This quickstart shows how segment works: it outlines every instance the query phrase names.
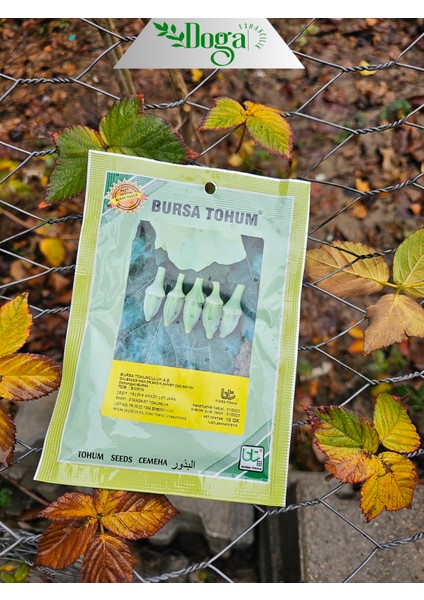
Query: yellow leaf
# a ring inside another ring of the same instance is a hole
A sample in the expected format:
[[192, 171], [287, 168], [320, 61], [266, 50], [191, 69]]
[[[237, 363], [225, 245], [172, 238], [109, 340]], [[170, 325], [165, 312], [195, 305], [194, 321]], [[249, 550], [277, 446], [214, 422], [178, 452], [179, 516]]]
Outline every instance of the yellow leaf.
[[381, 297], [375, 305], [367, 307], [367, 315], [369, 323], [369, 327], [365, 330], [364, 339], [364, 354], [368, 354], [376, 349], [383, 348], [392, 344], [404, 341], [410, 337], [419, 337], [424, 338], [424, 309], [416, 302], [410, 298], [404, 295], [394, 294], [388, 294]]
[[200, 130], [215, 130], [232, 128], [245, 122], [247, 118], [246, 112], [242, 106], [236, 101], [230, 98], [224, 97], [216, 100], [215, 106], [209, 112], [206, 118], [201, 125]]
[[199, 69], [191, 69], [191, 73], [192, 81], [193, 83], [197, 83], [200, 82], [203, 77], [203, 71]]
[[387, 393], [381, 393], [377, 398], [374, 413], [374, 425], [378, 433], [381, 442], [387, 449], [402, 453], [406, 453], [413, 452], [419, 448], [420, 444], [420, 438], [414, 425], [410, 419], [405, 408], [402, 404], [400, 399]]
[[0, 358], [0, 397], [10, 400], [29, 400], [45, 396], [59, 387], [61, 370], [59, 365], [47, 357], [33, 354], [28, 354], [22, 353]]
[[28, 292], [24, 292], [16, 297], [12, 300], [5, 303], [0, 309], [0, 357], [6, 356], [14, 353], [21, 348], [28, 338], [32, 323], [32, 317], [29, 311], [28, 304]]
[[378, 516], [383, 510], [394, 511], [410, 507], [412, 502], [414, 491], [416, 486], [417, 476], [416, 470], [414, 464], [408, 459], [399, 454], [391, 452], [383, 452], [376, 457], [376, 469], [369, 479], [363, 483], [361, 490], [361, 508], [368, 522]]
[[108, 490], [100, 489], [95, 489], [93, 492], [93, 502], [97, 513], [103, 517], [111, 513], [116, 513], [118, 505], [122, 505], [123, 499], [126, 496], [127, 492], [123, 491]]
[[368, 210], [367, 209], [362, 203], [358, 202], [357, 202], [352, 209], [352, 215], [356, 218], [360, 220], [362, 220], [366, 218], [368, 214]]
[[355, 179], [355, 186], [357, 190], [361, 192], [365, 192], [370, 191], [371, 187], [368, 181], [358, 177], [358, 178]]
[[12, 459], [15, 442], [15, 426], [11, 417], [4, 408], [0, 404], [0, 464], [4, 466], [11, 466]]
[[362, 354], [363, 352], [363, 340], [356, 339], [355, 341], [351, 343], [347, 349], [350, 354]]
[[371, 391], [371, 395], [375, 398], [380, 394], [383, 393], [390, 392], [393, 386], [391, 383], [384, 382], [372, 387]]
[[135, 493], [127, 492], [123, 494], [120, 503], [116, 506], [114, 511], [102, 517], [102, 525], [117, 535], [124, 538], [133, 540], [150, 537], [166, 524], [171, 518], [175, 516], [178, 512], [165, 496], [145, 493]]
[[241, 157], [239, 153], [235, 153], [229, 157], [227, 161], [230, 166], [234, 168], [237, 168], [242, 166], [244, 162], [243, 158]]
[[232, 128], [245, 123], [254, 140], [270, 152], [291, 159], [293, 142], [293, 133], [289, 123], [280, 115], [280, 110], [248, 101], [244, 102], [244, 108], [236, 101], [230, 98], [224, 97], [216, 100], [216, 105], [212, 108], [200, 127], [201, 130], [215, 130]]
[[[335, 242], [337, 247], [323, 245], [316, 249], [307, 252], [305, 269], [307, 274], [312, 281], [319, 281], [318, 286], [340, 297], [361, 296], [368, 295], [380, 291], [389, 277], [389, 269], [384, 257], [380, 256], [363, 259], [356, 259], [356, 255], [363, 256], [376, 253], [374, 249], [361, 243], [345, 242]], [[318, 280], [325, 277], [322, 281]]]
[[272, 153], [291, 159], [293, 143], [293, 132], [288, 122], [281, 115], [279, 110], [261, 104], [257, 104], [249, 101], [244, 101], [247, 116], [246, 125], [253, 138], [267, 150]]
[[90, 495], [83, 492], [68, 492], [61, 496], [40, 512], [40, 516], [52, 520], [80, 519], [89, 517], [96, 518], [97, 514], [92, 498]]
[[368, 420], [349, 410], [332, 406], [325, 407], [307, 407], [306, 412], [315, 437], [315, 443], [326, 456], [327, 460], [325, 464], [326, 469], [341, 481], [353, 483], [361, 482], [371, 476], [375, 469], [373, 453], [377, 451], [379, 444], [377, 432]]
[[350, 332], [348, 332], [350, 336], [357, 340], [363, 340], [364, 336], [364, 334], [361, 328], [358, 325], [348, 331]]
[[420, 298], [424, 297], [424, 228], [408, 236], [397, 249], [394, 257], [393, 272], [394, 282], [401, 287], [404, 292], [411, 296]]
[[[365, 76], [365, 77], [374, 75], [377, 71], [375, 70], [365, 70], [358, 72], [361, 74], [359, 75]], [[361, 60], [359, 64], [359, 66], [364, 67], [368, 67], [369, 65], [369, 63], [365, 60]]]
[[41, 252], [46, 259], [49, 266], [54, 267], [58, 267], [62, 265], [64, 261], [66, 256], [66, 252], [63, 244], [60, 239], [56, 238], [44, 238], [39, 241], [39, 247]]

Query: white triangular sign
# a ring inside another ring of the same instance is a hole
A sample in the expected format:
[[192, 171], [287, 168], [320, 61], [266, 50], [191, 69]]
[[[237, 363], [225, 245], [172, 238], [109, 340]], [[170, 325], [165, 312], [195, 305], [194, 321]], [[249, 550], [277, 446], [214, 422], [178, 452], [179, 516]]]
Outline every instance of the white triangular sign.
[[242, 69], [303, 69], [303, 66], [268, 20], [260, 18], [246, 19], [214, 19], [210, 18], [196, 19], [156, 19], [152, 18], [114, 68], [143, 69], [181, 68], [186, 69], [196, 68], [201, 69], [221, 68]]

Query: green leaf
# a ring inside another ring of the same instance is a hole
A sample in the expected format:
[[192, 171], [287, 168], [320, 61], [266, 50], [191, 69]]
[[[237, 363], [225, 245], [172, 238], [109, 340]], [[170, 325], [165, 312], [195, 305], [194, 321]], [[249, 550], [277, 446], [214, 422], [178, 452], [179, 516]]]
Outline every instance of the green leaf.
[[138, 156], [161, 161], [183, 164], [187, 161], [187, 150], [181, 137], [174, 131], [170, 127], [167, 123], [160, 118], [153, 115], [140, 115], [133, 123], [131, 128], [126, 130], [127, 135], [125, 137], [118, 131], [118, 139], [113, 139], [108, 151], [128, 155]]
[[128, 140], [130, 140], [133, 127], [141, 113], [142, 109], [142, 98], [139, 96], [130, 98], [126, 98], [115, 103], [111, 108], [105, 117], [101, 120], [99, 131], [106, 147], [117, 146], [124, 146]]
[[231, 98], [224, 97], [216, 100], [215, 106], [209, 112], [206, 118], [201, 125], [200, 130], [215, 130], [231, 128], [246, 122], [247, 117], [246, 112], [240, 104]]
[[100, 135], [95, 131], [86, 127], [80, 126], [76, 126], [64, 130], [58, 133], [55, 139], [58, 152], [58, 157], [50, 177], [44, 200], [42, 206], [60, 201], [74, 196], [84, 190], [86, 185], [88, 154], [88, 150], [103, 150], [105, 149]]
[[394, 282], [407, 294], [411, 296], [420, 298], [424, 297], [424, 227], [408, 236], [397, 249], [394, 257], [393, 272]]
[[114, 104], [107, 115], [102, 120], [100, 126], [100, 133], [110, 152], [137, 156], [181, 164], [187, 161], [187, 150], [181, 137], [162, 119], [153, 115], [146, 115], [141, 113], [142, 107], [142, 101], [140, 97], [126, 98]]
[[349, 410], [332, 406], [326, 407], [307, 407], [306, 411], [315, 436], [315, 443], [327, 457], [326, 468], [341, 481], [350, 483], [361, 482], [371, 476], [375, 469], [373, 453], [377, 451], [379, 444], [378, 434], [370, 422], [361, 416]]
[[261, 104], [246, 101], [244, 104], [246, 108], [247, 119], [246, 124], [249, 131], [253, 138], [268, 151], [286, 158], [291, 158], [293, 145], [293, 132], [288, 122], [281, 116], [280, 111]]
[[86, 183], [88, 150], [99, 150], [143, 157], [180, 164], [187, 162], [190, 151], [185, 145], [180, 135], [164, 120], [153, 115], [142, 115], [142, 100], [140, 96], [126, 98], [115, 103], [101, 122], [99, 133], [86, 127], [78, 126], [64, 130], [55, 137], [59, 156], [50, 178], [45, 198], [40, 207], [71, 197], [84, 190]]
[[381, 442], [387, 449], [402, 453], [406, 453], [413, 452], [419, 448], [420, 444], [420, 438], [414, 425], [410, 419], [405, 408], [402, 404], [401, 399], [386, 393], [381, 393], [377, 396], [374, 414], [374, 425], [378, 433]]
[[15, 570], [14, 575], [15, 583], [22, 583], [26, 581], [29, 574], [29, 569], [30, 571], [29, 565], [23, 563]]

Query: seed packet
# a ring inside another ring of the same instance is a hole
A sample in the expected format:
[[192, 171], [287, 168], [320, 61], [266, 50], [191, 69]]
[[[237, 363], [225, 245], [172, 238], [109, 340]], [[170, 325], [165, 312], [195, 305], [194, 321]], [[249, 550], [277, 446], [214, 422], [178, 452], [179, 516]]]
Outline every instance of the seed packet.
[[158, 493], [279, 506], [285, 501], [297, 351], [300, 296], [305, 251], [309, 201], [308, 182], [276, 179], [198, 166], [183, 166], [95, 151], [90, 153], [85, 207], [64, 360], [63, 379], [36, 476], [38, 480], [62, 484]]

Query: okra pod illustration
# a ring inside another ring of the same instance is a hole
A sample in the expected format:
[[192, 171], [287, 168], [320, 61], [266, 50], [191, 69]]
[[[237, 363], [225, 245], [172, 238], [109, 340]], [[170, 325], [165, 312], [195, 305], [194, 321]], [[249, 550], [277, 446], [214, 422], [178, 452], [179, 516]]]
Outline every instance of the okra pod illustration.
[[182, 288], [185, 275], [181, 273], [178, 276], [177, 281], [173, 289], [167, 295], [163, 311], [164, 324], [166, 327], [173, 323], [177, 319], [180, 314], [182, 310], [184, 305], [185, 295]]
[[147, 322], [151, 320], [156, 315], [160, 308], [164, 297], [165, 297], [164, 280], [166, 269], [162, 267], [158, 267], [158, 271], [152, 284], [145, 290], [144, 307], [144, 314]]
[[205, 298], [202, 290], [203, 280], [202, 278], [196, 278], [195, 282], [192, 288], [185, 298], [183, 313], [183, 317], [185, 333], [190, 333], [198, 321], [200, 317]]
[[241, 303], [241, 298], [245, 288], [243, 284], [238, 284], [235, 289], [232, 295], [223, 307], [222, 310], [222, 317], [219, 328], [219, 337], [224, 338], [234, 331], [239, 321], [242, 314]]
[[223, 301], [220, 295], [220, 283], [215, 281], [213, 283], [213, 288], [211, 294], [206, 299], [202, 315], [202, 319], [207, 339], [212, 339], [219, 326], [221, 318], [223, 306]]

